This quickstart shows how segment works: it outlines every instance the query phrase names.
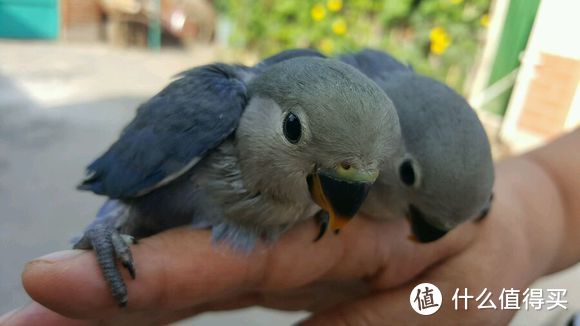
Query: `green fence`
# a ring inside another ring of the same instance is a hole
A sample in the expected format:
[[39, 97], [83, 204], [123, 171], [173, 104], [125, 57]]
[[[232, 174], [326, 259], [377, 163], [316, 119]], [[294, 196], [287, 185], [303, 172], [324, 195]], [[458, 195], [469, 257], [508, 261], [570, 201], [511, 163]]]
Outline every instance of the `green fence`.
[[[520, 66], [521, 53], [525, 50], [528, 40], [536, 15], [540, 0], [511, 0], [509, 6], [499, 43], [498, 49], [493, 64], [488, 85], [493, 84], [510, 74], [512, 71]], [[503, 115], [507, 107], [513, 87], [509, 87], [490, 102], [484, 106], [484, 109], [499, 115]]]

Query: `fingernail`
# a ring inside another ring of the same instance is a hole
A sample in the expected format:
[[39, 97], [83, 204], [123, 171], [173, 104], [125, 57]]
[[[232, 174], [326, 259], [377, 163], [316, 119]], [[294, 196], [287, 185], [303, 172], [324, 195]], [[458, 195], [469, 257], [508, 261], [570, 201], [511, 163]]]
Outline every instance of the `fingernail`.
[[64, 250], [62, 251], [54, 252], [35, 259], [34, 258], [35, 261], [40, 260], [50, 262], [55, 262], [67, 260], [77, 256], [81, 254], [86, 251], [80, 250]]
[[21, 308], [17, 308], [17, 309], [12, 310], [6, 313], [1, 316], [0, 317], [0, 325], [3, 325], [11, 319]]

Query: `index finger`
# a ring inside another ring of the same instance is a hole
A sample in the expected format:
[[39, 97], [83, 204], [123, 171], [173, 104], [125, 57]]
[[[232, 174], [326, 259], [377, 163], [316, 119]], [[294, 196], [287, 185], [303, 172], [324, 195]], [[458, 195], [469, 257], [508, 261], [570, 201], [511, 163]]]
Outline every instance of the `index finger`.
[[[162, 310], [175, 310], [263, 286], [278, 288], [297, 286], [311, 281], [327, 271], [338, 258], [332, 240], [314, 244], [312, 240], [316, 232], [313, 223], [306, 223], [289, 232], [274, 249], [259, 245], [252, 253], [234, 252], [226, 246], [215, 246], [211, 241], [209, 232], [192, 230], [187, 228], [175, 229], [142, 240], [139, 245], [131, 247], [137, 267], [137, 279], [132, 280], [125, 274], [129, 295], [128, 307], [123, 312], [153, 309]], [[112, 298], [92, 252], [72, 252], [77, 255], [63, 259], [40, 258], [27, 264], [22, 276], [25, 289], [34, 300], [63, 315], [80, 318], [92, 318], [121, 312]], [[282, 249], [284, 254], [277, 257], [271, 253]]]
[[[214, 245], [208, 231], [198, 231], [187, 228], [175, 229], [145, 239], [132, 249], [137, 269], [137, 279], [128, 281], [129, 302], [127, 309], [119, 309], [113, 299], [98, 267], [94, 254], [90, 252], [82, 252], [71, 258], [57, 261], [41, 258], [28, 264], [23, 274], [23, 282], [26, 290], [34, 300], [63, 315], [79, 318], [94, 318], [138, 311], [154, 310], [159, 312], [173, 311], [254, 291], [262, 292], [277, 291], [301, 287], [319, 280], [332, 281], [363, 279], [382, 288], [397, 285], [413, 277], [434, 262], [459, 250], [468, 242], [470, 232], [451, 232], [444, 240], [426, 245], [413, 244], [407, 239], [408, 225], [403, 221], [385, 223], [357, 217], [337, 236], [329, 235], [317, 242], [312, 242], [318, 231], [312, 221], [296, 226], [272, 246], [260, 245], [250, 253], [232, 251], [227, 245]], [[398, 264], [388, 264], [394, 260]]]

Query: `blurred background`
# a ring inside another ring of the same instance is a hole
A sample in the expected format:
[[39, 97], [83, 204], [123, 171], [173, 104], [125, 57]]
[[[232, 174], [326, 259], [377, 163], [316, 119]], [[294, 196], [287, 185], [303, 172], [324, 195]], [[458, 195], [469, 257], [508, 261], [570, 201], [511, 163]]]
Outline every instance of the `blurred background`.
[[[578, 41], [580, 2], [564, 0], [320, 0], [316, 1], [224, 0], [0, 0], [0, 314], [30, 301], [20, 285], [20, 273], [25, 262], [49, 252], [69, 247], [69, 239], [85, 227], [102, 202], [102, 198], [73, 190], [85, 166], [113, 141], [122, 127], [133, 117], [136, 106], [166, 85], [175, 74], [190, 67], [215, 61], [238, 62], [251, 65], [264, 57], [288, 48], [307, 47], [315, 48], [330, 56], [369, 47], [385, 50], [420, 72], [441, 80], [465, 96], [477, 111], [488, 132], [496, 160], [540, 145], [580, 124], [580, 45]], [[532, 287], [568, 289], [569, 311], [520, 311], [512, 323], [516, 325], [539, 325], [564, 324], [571, 313], [580, 311], [580, 267], [541, 280]], [[291, 324], [307, 315], [303, 312], [284, 313], [255, 308], [229, 313], [210, 313], [182, 323], [186, 325], [256, 325]]]

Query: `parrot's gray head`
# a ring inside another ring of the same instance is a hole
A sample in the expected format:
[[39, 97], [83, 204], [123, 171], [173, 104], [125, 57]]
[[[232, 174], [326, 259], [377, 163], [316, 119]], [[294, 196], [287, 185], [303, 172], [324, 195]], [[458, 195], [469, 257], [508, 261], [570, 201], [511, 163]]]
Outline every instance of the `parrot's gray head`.
[[276, 200], [301, 203], [314, 201], [330, 214], [330, 227], [336, 231], [355, 215], [379, 173], [379, 167], [402, 153], [401, 131], [396, 111], [390, 99], [375, 83], [350, 66], [334, 60], [309, 57], [301, 57], [275, 64], [254, 78], [249, 85], [249, 102], [241, 119], [236, 136], [244, 182], [256, 191], [272, 196]]
[[469, 219], [484, 214], [489, 208], [494, 177], [494, 173], [490, 147], [486, 134], [475, 112], [461, 96], [443, 84], [432, 79], [415, 74], [403, 73], [390, 77], [385, 88], [397, 107], [406, 148], [408, 152], [407, 156], [397, 164], [397, 173], [406, 198], [406, 209], [416, 238], [424, 243], [437, 239], [459, 224]]

